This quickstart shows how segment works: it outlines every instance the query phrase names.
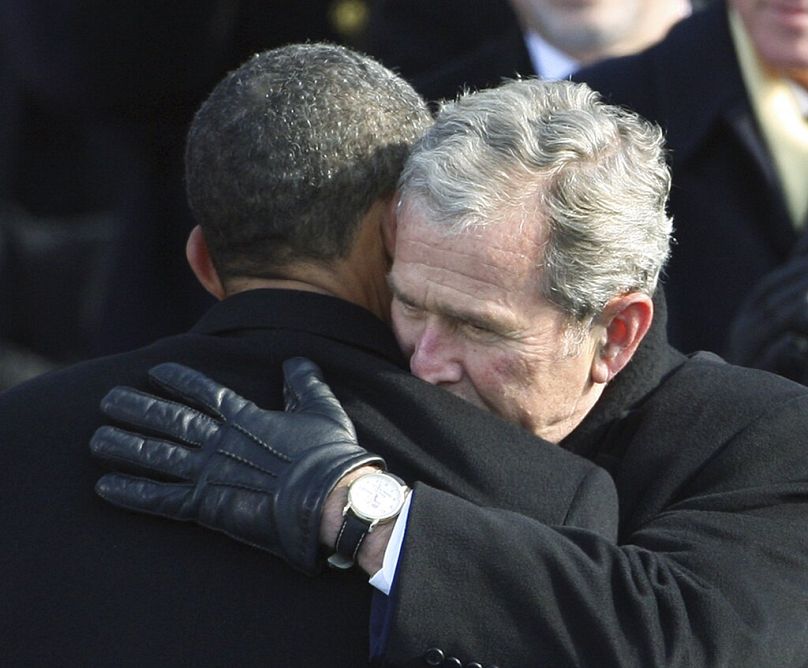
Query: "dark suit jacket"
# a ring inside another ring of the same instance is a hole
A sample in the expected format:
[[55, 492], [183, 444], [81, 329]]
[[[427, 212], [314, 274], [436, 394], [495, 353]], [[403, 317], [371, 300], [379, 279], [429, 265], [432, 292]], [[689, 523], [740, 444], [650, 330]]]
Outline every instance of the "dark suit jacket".
[[589, 84], [614, 103], [628, 106], [665, 129], [673, 176], [670, 210], [673, 215], [676, 239], [665, 283], [670, 312], [670, 335], [672, 344], [685, 351], [708, 349], [725, 355], [729, 325], [741, 301], [764, 275], [785, 259], [798, 237], [789, 219], [781, 186], [748, 100], [730, 35], [725, 2], [717, 2], [675, 26], [662, 42], [637, 55], [606, 61], [580, 71], [572, 77]]
[[478, 504], [519, 511], [547, 522], [573, 524], [615, 535], [616, 513], [614, 485], [606, 473], [585, 460], [546, 443], [410, 376], [388, 327], [362, 309], [340, 300], [311, 293], [260, 290], [240, 294], [215, 305], [193, 330], [130, 353], [90, 361], [12, 389], [0, 397], [0, 662], [5, 666], [355, 666], [367, 664], [370, 587], [361, 575], [327, 572], [314, 579], [305, 578], [274, 557], [198, 527], [125, 512], [102, 501], [92, 490], [103, 469], [89, 454], [88, 440], [103, 418], [98, 409], [100, 399], [115, 383], [146, 387], [146, 371], [156, 363], [172, 360], [196, 367], [265, 407], [281, 407], [281, 361], [293, 355], [305, 355], [315, 360], [355, 421], [363, 445], [384, 455], [392, 469], [409, 480], [424, 480], [426, 489], [448, 489]]
[[398, 603], [386, 655], [389, 665], [424, 666], [424, 657], [442, 653], [461, 662], [440, 665], [481, 665], [620, 668], [657, 666], [778, 668], [804, 666], [808, 655], [808, 388], [764, 372], [729, 365], [707, 352], [688, 359], [665, 344], [662, 327], [656, 325], [632, 361], [612, 383], [584, 421], [561, 445], [604, 466], [615, 478], [621, 507], [618, 544], [568, 527], [553, 527], [516, 515], [499, 515], [431, 489], [415, 488], [404, 547], [394, 591]]

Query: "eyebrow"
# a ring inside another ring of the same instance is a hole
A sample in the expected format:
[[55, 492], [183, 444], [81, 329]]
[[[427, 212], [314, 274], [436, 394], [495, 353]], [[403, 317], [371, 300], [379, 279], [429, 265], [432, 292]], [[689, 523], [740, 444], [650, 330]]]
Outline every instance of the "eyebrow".
[[[507, 331], [500, 322], [482, 315], [460, 311], [450, 305], [445, 303], [440, 303], [433, 311], [452, 320], [471, 325], [475, 327], [495, 333], [504, 336], [508, 336]], [[405, 294], [395, 283], [391, 272], [387, 276], [387, 282], [395, 298], [405, 304], [417, 308], [423, 308], [421, 305], [417, 304], [415, 300]]]
[[387, 283], [395, 299], [409, 306], [417, 308], [421, 308], [414, 299], [406, 295], [396, 284], [393, 279], [392, 272], [387, 274]]

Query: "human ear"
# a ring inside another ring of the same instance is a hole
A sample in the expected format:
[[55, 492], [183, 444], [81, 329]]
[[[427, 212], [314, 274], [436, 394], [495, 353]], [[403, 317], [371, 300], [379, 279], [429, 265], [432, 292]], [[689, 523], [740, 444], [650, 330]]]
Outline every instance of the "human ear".
[[600, 344], [593, 358], [591, 373], [592, 380], [597, 383], [608, 383], [628, 364], [651, 325], [653, 318], [653, 303], [651, 298], [643, 293], [634, 292], [616, 297], [609, 301], [603, 310], [599, 322], [603, 328]]
[[223, 284], [212, 260], [204, 234], [201, 228], [197, 224], [190, 233], [186, 245], [186, 258], [196, 278], [205, 289], [218, 300], [223, 299], [226, 294]]

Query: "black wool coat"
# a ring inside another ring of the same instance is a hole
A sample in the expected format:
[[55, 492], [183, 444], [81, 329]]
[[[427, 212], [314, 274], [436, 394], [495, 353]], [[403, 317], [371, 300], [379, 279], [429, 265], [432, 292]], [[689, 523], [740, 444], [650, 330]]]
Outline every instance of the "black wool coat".
[[619, 533], [617, 543], [575, 528], [553, 526], [513, 514], [502, 516], [432, 489], [415, 487], [395, 592], [397, 603], [387, 650], [388, 665], [421, 666], [438, 651], [460, 662], [446, 665], [589, 667], [778, 668], [805, 666], [808, 651], [808, 388], [769, 373], [733, 366], [706, 352], [688, 358], [666, 344], [663, 318], [658, 319], [629, 364], [607, 388], [585, 420], [559, 445], [604, 467], [614, 476], [619, 498]]
[[362, 445], [384, 456], [392, 470], [427, 489], [450, 491], [499, 515], [517, 511], [545, 522], [574, 525], [615, 537], [616, 497], [609, 474], [581, 457], [563, 451], [410, 376], [389, 328], [365, 310], [334, 298], [305, 292], [257, 290], [239, 294], [215, 305], [191, 331], [132, 352], [86, 362], [17, 387], [0, 396], [0, 661], [5, 666], [340, 666], [348, 668], [368, 664], [370, 587], [360, 574], [328, 572], [308, 579], [272, 556], [199, 527], [123, 511], [97, 498], [92, 488], [104, 469], [90, 455], [88, 442], [95, 429], [105, 421], [97, 406], [112, 385], [123, 384], [148, 389], [146, 371], [158, 362], [175, 361], [194, 367], [264, 407], [282, 407], [280, 362], [289, 357], [302, 354], [316, 361], [356, 424]]

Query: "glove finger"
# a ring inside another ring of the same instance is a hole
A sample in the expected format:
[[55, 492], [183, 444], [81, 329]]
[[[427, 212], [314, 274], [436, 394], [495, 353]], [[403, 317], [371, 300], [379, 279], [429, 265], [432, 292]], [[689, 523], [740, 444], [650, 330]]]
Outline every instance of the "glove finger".
[[193, 520], [193, 506], [186, 501], [193, 493], [193, 486], [187, 483], [165, 483], [117, 473], [109, 473], [101, 477], [97, 482], [95, 488], [97, 494], [107, 501], [122, 508], [179, 520]]
[[323, 379], [321, 370], [318, 365], [306, 358], [298, 357], [286, 360], [283, 364], [285, 382], [284, 387], [285, 412], [296, 413], [305, 412], [318, 414], [336, 422], [345, 429], [355, 438], [355, 431], [352, 423], [339, 402]]
[[103, 426], [96, 431], [90, 442], [90, 447], [93, 454], [107, 461], [117, 462], [187, 480], [194, 480], [198, 478], [201, 463], [197, 464], [196, 451], [175, 443], [151, 438], [109, 426]]
[[233, 415], [244, 407], [249, 402], [231, 390], [213, 380], [204, 374], [186, 366], [175, 363], [164, 363], [151, 368], [148, 375], [153, 383], [187, 402], [195, 405], [222, 419]]
[[199, 446], [202, 441], [211, 437], [211, 433], [220, 427], [214, 419], [193, 407], [157, 397], [133, 388], [119, 386], [114, 388], [102, 399], [101, 410], [112, 419], [119, 422], [175, 439], [186, 444]]

